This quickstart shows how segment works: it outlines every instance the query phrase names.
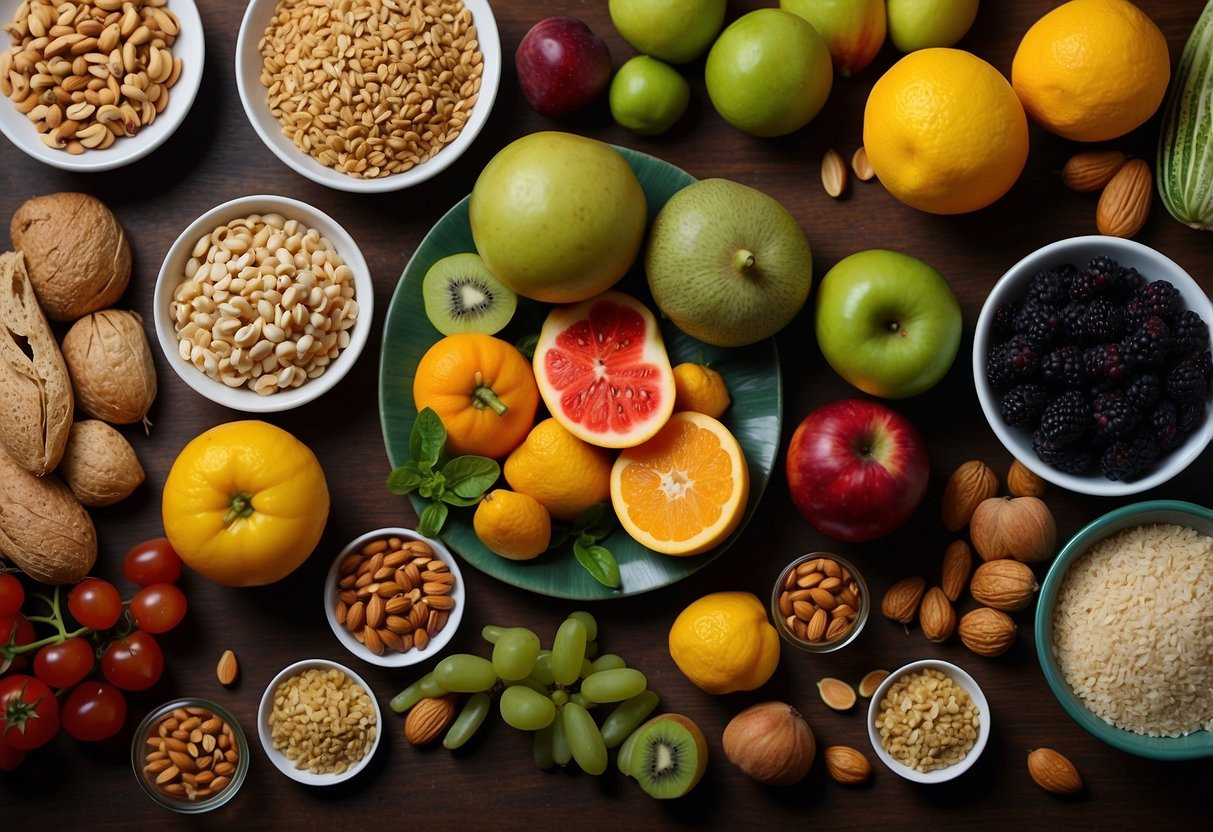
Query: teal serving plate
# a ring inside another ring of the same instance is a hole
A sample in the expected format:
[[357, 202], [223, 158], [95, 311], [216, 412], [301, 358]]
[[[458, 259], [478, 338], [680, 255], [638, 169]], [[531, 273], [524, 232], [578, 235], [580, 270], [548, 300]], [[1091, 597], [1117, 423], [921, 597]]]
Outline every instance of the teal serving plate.
[[1124, 529], [1144, 524], [1165, 523], [1186, 526], [1213, 537], [1213, 509], [1182, 501], [1160, 500], [1137, 503], [1114, 510], [1089, 523], [1066, 544], [1053, 563], [1042, 585], [1035, 615], [1036, 649], [1039, 662], [1049, 687], [1065, 710], [1081, 727], [1112, 747], [1137, 756], [1162, 760], [1179, 760], [1213, 756], [1213, 732], [1202, 730], [1180, 737], [1150, 737], [1111, 725], [1090, 711], [1067, 683], [1052, 649], [1054, 609], [1067, 569], [1093, 545]]
[[[712, 347], [688, 336], [663, 319], [660, 328], [671, 364], [692, 361], [711, 364], [724, 378], [733, 401], [721, 420], [739, 441], [746, 458], [751, 485], [742, 523], [726, 541], [707, 553], [688, 557], [670, 557], [648, 550], [619, 528], [602, 542], [612, 553], [620, 566], [621, 586], [616, 590], [600, 585], [575, 559], [569, 542], [531, 561], [517, 562], [494, 555], [479, 542], [472, 527], [472, 508], [452, 509], [440, 536], [444, 543], [465, 562], [506, 583], [546, 596], [587, 601], [636, 595], [673, 584], [706, 566], [736, 541], [754, 513], [772, 473], [778, 451], [782, 419], [782, 385], [779, 361], [773, 338], [736, 350]], [[394, 293], [386, 315], [379, 373], [379, 406], [382, 431], [390, 464], [396, 468], [409, 459], [409, 434], [416, 415], [411, 392], [415, 370], [424, 352], [442, 336], [426, 319], [421, 289], [422, 279], [433, 263], [450, 254], [475, 251], [468, 218], [467, 196], [450, 209], [427, 234], [407, 264]], [[664, 161], [627, 148], [617, 147], [637, 176], [646, 196], [649, 222], [672, 195], [696, 180], [690, 174]], [[497, 336], [513, 343], [537, 333], [551, 306], [521, 298], [513, 321]], [[614, 288], [633, 296], [655, 309], [639, 262]], [[428, 502], [415, 494], [408, 496], [418, 515]]]

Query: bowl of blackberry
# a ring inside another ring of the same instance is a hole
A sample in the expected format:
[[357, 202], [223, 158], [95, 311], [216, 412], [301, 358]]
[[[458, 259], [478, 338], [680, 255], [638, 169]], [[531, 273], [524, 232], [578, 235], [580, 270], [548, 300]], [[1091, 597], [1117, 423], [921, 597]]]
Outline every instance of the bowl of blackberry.
[[1130, 240], [1099, 235], [1059, 240], [1024, 257], [997, 282], [982, 309], [975, 332], [973, 362], [975, 384], [984, 415], [1002, 444], [1029, 469], [1056, 485], [1082, 494], [1120, 496], [1142, 492], [1168, 481], [1199, 457], [1213, 437], [1210, 401], [1213, 396], [1213, 360], [1210, 356], [1209, 322], [1213, 319], [1213, 304], [1203, 289], [1180, 266], [1155, 250]]

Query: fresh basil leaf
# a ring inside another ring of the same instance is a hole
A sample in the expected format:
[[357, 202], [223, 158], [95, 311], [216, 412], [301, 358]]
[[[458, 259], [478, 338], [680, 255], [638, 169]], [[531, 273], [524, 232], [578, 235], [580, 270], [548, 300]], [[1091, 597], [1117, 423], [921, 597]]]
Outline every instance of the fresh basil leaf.
[[420, 514], [417, 532], [426, 537], [437, 538], [448, 516], [448, 506], [444, 503], [436, 501], [427, 505]]
[[414, 460], [420, 463], [428, 463], [431, 467], [438, 462], [446, 441], [446, 432], [441, 420], [432, 408], [426, 407], [418, 415], [413, 425], [410, 435], [410, 452]]
[[585, 533], [593, 537], [593, 542], [601, 539], [609, 535], [613, 529], [616, 519], [611, 504], [604, 502], [591, 505], [578, 514], [573, 524], [573, 532], [578, 534]]
[[516, 348], [529, 360], [533, 359], [535, 351], [537, 347], [540, 335], [539, 333], [531, 333], [519, 339], [515, 344]]
[[410, 460], [403, 465], [393, 470], [387, 480], [387, 486], [390, 492], [396, 494], [406, 494], [418, 488], [425, 478], [415, 460]]
[[477, 500], [494, 484], [500, 475], [500, 465], [494, 460], [480, 456], [466, 455], [453, 458], [443, 466], [441, 473], [445, 480], [447, 490], [463, 498]]
[[452, 506], [461, 507], [476, 505], [483, 499], [483, 495], [471, 498], [461, 497], [449, 490], [445, 490], [440, 499], [445, 503]]
[[621, 581], [621, 577], [618, 565], [614, 557], [606, 548], [599, 545], [584, 546], [579, 539], [573, 546], [574, 555], [579, 563], [587, 570], [592, 577], [600, 583], [610, 588], [619, 588]]
[[445, 480], [442, 474], [436, 472], [423, 479], [418, 488], [418, 493], [423, 497], [427, 499], [440, 500], [446, 491]]
[[572, 536], [571, 529], [563, 524], [555, 522], [553, 522], [552, 527], [548, 550], [554, 550], [560, 547], [568, 541]]

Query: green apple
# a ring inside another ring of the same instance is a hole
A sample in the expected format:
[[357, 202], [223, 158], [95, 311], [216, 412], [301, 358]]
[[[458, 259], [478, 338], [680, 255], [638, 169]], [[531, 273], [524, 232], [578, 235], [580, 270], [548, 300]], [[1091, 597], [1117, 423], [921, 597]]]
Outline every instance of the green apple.
[[964, 36], [972, 25], [978, 12], [979, 0], [887, 0], [887, 24], [889, 37], [897, 49], [906, 53], [924, 48], [953, 46]]
[[868, 394], [892, 399], [909, 397], [927, 391], [944, 377], [957, 355], [962, 331], [962, 311], [946, 279], [938, 271], [918, 259], [893, 251], [874, 249], [853, 254], [836, 264], [821, 281], [816, 298], [815, 323], [817, 339], [826, 360], [844, 379]]
[[714, 40], [722, 27], [727, 0], [609, 0], [609, 13], [613, 24], [626, 41], [640, 52], [671, 63], [686, 63], [700, 56]]
[[823, 38], [804, 18], [780, 9], [766, 8], [744, 14], [723, 31], [709, 52], [705, 68], [705, 81], [709, 96], [718, 113], [728, 122], [744, 132], [761, 137], [772, 137], [788, 134], [807, 124], [822, 108], [831, 90], [833, 74], [829, 50]]
[[622, 126], [641, 135], [656, 135], [664, 132], [675, 124], [687, 107], [690, 96], [690, 88], [685, 78], [671, 66], [648, 55], [638, 55], [625, 62], [616, 73], [609, 88], [609, 104], [613, 119]]
[[548, 131], [526, 135], [501, 149], [482, 170], [473, 188], [467, 209], [474, 244], [488, 270], [519, 295], [551, 303], [578, 302], [605, 291], [627, 272], [641, 248], [647, 219], [647, 204], [642, 187], [624, 157], [604, 142], [563, 132]]
[[886, 0], [780, 0], [780, 8], [798, 15], [808, 21], [826, 41], [835, 68], [840, 75], [848, 77], [866, 68], [880, 51], [886, 36]]

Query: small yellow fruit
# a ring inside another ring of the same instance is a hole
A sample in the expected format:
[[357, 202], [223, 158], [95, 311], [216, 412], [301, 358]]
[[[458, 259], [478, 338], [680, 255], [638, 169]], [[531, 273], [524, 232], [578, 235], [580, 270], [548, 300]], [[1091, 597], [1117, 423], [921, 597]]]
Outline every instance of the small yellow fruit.
[[748, 592], [730, 591], [709, 594], [690, 604], [676, 619], [669, 634], [669, 652], [675, 663], [688, 679], [708, 693], [717, 694], [754, 690], [764, 684], [774, 672], [780, 657], [780, 642], [778, 634], [768, 621], [766, 610], [757, 597]]
[[488, 549], [505, 558], [516, 560], [528, 560], [536, 557], [548, 548], [551, 535], [551, 524], [549, 512], [534, 497], [504, 489], [495, 489], [481, 500], [473, 517], [473, 528], [478, 538]]
[[536, 425], [520, 446], [513, 451], [504, 463], [503, 473], [512, 490], [534, 497], [554, 518], [571, 521], [582, 511], [590, 506], [610, 499], [610, 476], [613, 459], [609, 452], [585, 442], [572, 434], [554, 418], [548, 418]]
[[720, 373], [705, 365], [689, 362], [685, 362], [673, 368], [675, 384], [675, 411], [693, 411], [719, 419], [731, 403], [730, 395], [724, 380]]

